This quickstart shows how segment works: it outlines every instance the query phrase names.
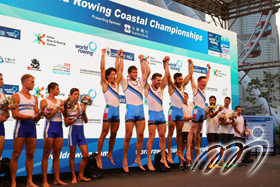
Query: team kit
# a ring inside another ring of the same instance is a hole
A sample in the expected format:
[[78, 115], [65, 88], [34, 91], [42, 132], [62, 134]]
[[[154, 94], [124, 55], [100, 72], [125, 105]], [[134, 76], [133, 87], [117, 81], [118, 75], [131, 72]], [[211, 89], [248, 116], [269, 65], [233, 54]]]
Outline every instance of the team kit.
[[[169, 56], [164, 57], [163, 62], [164, 75], [157, 73], [151, 74], [151, 84], [147, 81], [151, 72], [148, 61], [143, 55], [139, 55], [142, 76], [138, 80], [138, 69], [134, 66], [128, 67], [128, 78], [123, 77], [124, 62], [123, 57], [123, 50], [119, 50], [115, 60], [115, 67], [105, 68], [105, 57], [106, 49], [102, 49], [102, 53], [100, 66], [101, 72], [101, 78], [100, 82], [106, 103], [104, 111], [102, 128], [98, 143], [98, 152], [96, 158], [97, 165], [101, 170], [102, 166], [101, 154], [105, 138], [110, 131], [108, 154], [105, 156], [115, 165], [112, 154], [120, 122], [119, 113], [119, 87], [121, 86], [126, 98], [125, 133], [123, 145], [123, 172], [129, 172], [127, 160], [127, 155], [134, 127], [137, 135], [135, 164], [139, 165], [141, 170], [146, 170], [141, 163], [141, 152], [143, 145], [144, 130], [146, 126], [143, 103], [143, 97], [147, 99], [148, 109], [148, 124], [149, 138], [146, 146], [147, 150], [147, 166], [150, 171], [155, 171], [151, 158], [152, 146], [157, 130], [161, 157], [160, 163], [168, 169], [173, 162], [171, 151], [172, 139], [175, 128], [177, 149], [176, 155], [179, 159], [179, 171], [195, 171], [193, 164], [193, 151], [198, 159], [201, 155], [202, 128], [204, 120], [206, 120], [207, 138], [209, 146], [208, 153], [208, 168], [228, 168], [242, 165], [240, 152], [235, 153], [237, 158], [234, 163], [224, 157], [217, 163], [212, 149], [218, 148], [218, 144], [221, 143], [221, 156], [225, 152], [228, 159], [231, 155], [229, 150], [233, 141], [237, 146], [245, 142], [245, 131], [244, 120], [241, 114], [242, 110], [240, 106], [235, 107], [235, 112], [230, 108], [231, 98], [225, 97], [223, 106], [216, 105], [216, 96], [209, 96], [209, 106], [206, 106], [206, 97], [205, 90], [210, 77], [211, 65], [207, 64], [207, 76], [201, 76], [195, 81], [193, 77], [194, 63], [190, 58], [188, 62], [188, 73], [185, 77], [179, 72], [174, 74], [172, 79], [169, 70]], [[49, 95], [39, 103], [38, 98], [30, 94], [35, 84], [34, 76], [26, 74], [21, 77], [22, 89], [9, 98], [0, 92], [0, 156], [1, 159], [5, 141], [5, 132], [4, 123], [10, 116], [10, 110], [12, 116], [16, 121], [13, 134], [13, 150], [10, 163], [11, 186], [16, 186], [16, 176], [19, 157], [25, 144], [26, 158], [27, 186], [37, 186], [33, 183], [32, 176], [37, 137], [36, 132], [36, 122], [45, 118], [42, 164], [42, 183], [44, 187], [50, 186], [47, 179], [48, 161], [52, 150], [53, 154], [54, 184], [68, 185], [59, 179], [59, 157], [63, 144], [63, 124], [69, 128], [68, 142], [70, 151], [69, 161], [72, 177], [72, 183], [83, 181], [91, 181], [83, 175], [89, 157], [87, 141], [84, 132], [84, 124], [88, 122], [87, 113], [87, 107], [91, 102], [89, 96], [83, 96], [84, 102], [80, 100], [80, 93], [78, 88], [71, 88], [68, 98], [64, 100], [56, 99], [60, 92], [58, 83], [52, 82], [47, 87]], [[168, 126], [163, 109], [163, 90], [168, 89], [171, 104], [168, 113]], [[75, 172], [75, 155], [77, 144], [82, 153], [78, 177]], [[186, 84], [191, 84], [192, 93], [185, 92]], [[0, 76], [0, 89], [3, 84], [4, 72]], [[194, 101], [189, 103], [189, 94], [193, 94]], [[185, 147], [186, 152], [184, 157]]]

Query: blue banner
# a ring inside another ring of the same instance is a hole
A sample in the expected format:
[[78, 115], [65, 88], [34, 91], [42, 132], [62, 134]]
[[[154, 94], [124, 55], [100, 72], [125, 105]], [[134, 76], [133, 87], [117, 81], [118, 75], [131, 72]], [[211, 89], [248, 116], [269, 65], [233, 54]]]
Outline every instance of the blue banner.
[[86, 1], [78, 0], [39, 0], [35, 1], [29, 0], [21, 1], [23, 0], [5, 0], [1, 3], [16, 7], [65, 19], [81, 23], [131, 36], [181, 48], [194, 51], [201, 53], [208, 54], [208, 32], [203, 30], [199, 29], [174, 21], [154, 15], [106, 0], [90, 0]]

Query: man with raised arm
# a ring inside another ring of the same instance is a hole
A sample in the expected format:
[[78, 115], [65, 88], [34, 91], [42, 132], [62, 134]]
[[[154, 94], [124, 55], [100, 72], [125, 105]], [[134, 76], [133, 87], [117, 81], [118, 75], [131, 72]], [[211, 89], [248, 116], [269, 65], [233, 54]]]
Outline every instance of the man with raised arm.
[[176, 127], [177, 134], [176, 135], [177, 151], [176, 155], [180, 158], [185, 161], [181, 150], [182, 140], [182, 129], [184, 122], [183, 106], [184, 94], [185, 87], [188, 83], [192, 76], [193, 72], [193, 65], [191, 60], [190, 59], [188, 60], [189, 64], [189, 73], [183, 80], [183, 77], [181, 73], [175, 73], [173, 77], [174, 78], [174, 82], [172, 82], [171, 77], [170, 75], [168, 78], [168, 91], [170, 95], [171, 104], [170, 107], [168, 115], [168, 130], [167, 141], [168, 153], [167, 158], [168, 162], [173, 163], [172, 154], [171, 155], [172, 138], [175, 127]]
[[188, 135], [187, 152], [187, 159], [191, 161], [191, 150], [190, 148], [193, 137], [194, 131], [195, 133], [195, 149], [196, 159], [198, 159], [200, 155], [200, 134], [205, 116], [205, 104], [206, 98], [205, 91], [210, 75], [210, 71], [211, 67], [208, 63], [207, 66], [208, 70], [206, 76], [200, 76], [197, 80], [197, 84], [196, 86], [193, 76], [191, 79], [191, 85], [192, 87], [195, 104], [195, 105], [192, 112], [192, 125], [190, 131]]
[[15, 102], [18, 107], [12, 111], [12, 117], [16, 120], [16, 124], [14, 129], [13, 146], [13, 150], [12, 157], [10, 162], [11, 184], [12, 187], [16, 187], [16, 176], [18, 165], [18, 160], [25, 143], [26, 161], [27, 182], [26, 185], [28, 187], [33, 187], [37, 186], [33, 183], [32, 176], [34, 160], [34, 155], [36, 147], [37, 138], [35, 122], [40, 120], [42, 114], [39, 114], [38, 103], [38, 98], [30, 94], [30, 92], [33, 88], [35, 84], [34, 77], [29, 74], [24, 74], [21, 79], [22, 86], [22, 90], [17, 93], [13, 94], [12, 98]]
[[133, 129], [135, 125], [136, 127], [137, 140], [136, 145], [137, 152], [135, 162], [143, 170], [145, 170], [141, 163], [141, 153], [143, 142], [143, 135], [145, 127], [145, 118], [143, 108], [143, 90], [150, 73], [150, 69], [146, 61], [143, 57], [143, 55], [139, 55], [140, 62], [141, 66], [142, 78], [138, 80], [137, 79], [138, 74], [136, 66], [130, 66], [128, 69], [128, 79], [122, 78], [121, 83], [123, 91], [126, 97], [126, 115], [125, 119], [126, 123], [126, 133], [123, 146], [124, 155], [123, 156], [123, 168], [125, 172], [129, 172], [127, 160], [127, 155], [130, 141], [132, 134]]
[[98, 154], [96, 158], [97, 160], [97, 167], [102, 168], [101, 154], [104, 141], [110, 129], [111, 131], [109, 142], [109, 150], [107, 156], [110, 160], [113, 165], [115, 165], [112, 155], [113, 149], [115, 142], [116, 136], [119, 126], [119, 84], [122, 78], [123, 66], [123, 50], [119, 49], [115, 62], [115, 68], [111, 67], [105, 70], [105, 57], [106, 49], [102, 49], [101, 65], [100, 69], [101, 69], [101, 84], [104, 95], [106, 102], [106, 106], [104, 111], [103, 120], [103, 125], [102, 129], [101, 134], [98, 141]]
[[170, 59], [167, 55], [163, 60], [163, 64], [165, 71], [165, 76], [161, 79], [162, 75], [158, 73], [154, 73], [152, 77], [152, 83], [151, 85], [147, 83], [146, 84], [144, 89], [145, 93], [145, 97], [147, 98], [147, 102], [149, 109], [149, 117], [148, 122], [149, 138], [147, 144], [147, 163], [149, 170], [154, 171], [155, 171], [155, 169], [152, 164], [151, 157], [152, 146], [154, 139], [156, 131], [156, 129], [158, 130], [159, 138], [160, 141], [159, 144], [161, 151], [161, 158], [160, 162], [166, 166], [164, 167], [170, 168], [167, 163], [166, 159], [165, 150], [165, 142], [166, 124], [165, 117], [163, 111], [163, 91], [168, 81], [169, 71], [169, 61]]

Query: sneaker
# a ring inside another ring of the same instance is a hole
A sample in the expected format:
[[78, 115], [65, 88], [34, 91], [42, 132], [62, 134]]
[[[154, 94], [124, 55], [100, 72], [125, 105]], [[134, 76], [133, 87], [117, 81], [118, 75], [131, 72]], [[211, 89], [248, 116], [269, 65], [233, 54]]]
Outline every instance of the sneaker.
[[215, 168], [221, 169], [222, 167], [223, 166], [219, 166], [217, 163], [215, 166]]
[[225, 164], [223, 164], [222, 167], [227, 168], [229, 168], [229, 166]]
[[187, 171], [192, 171], [191, 165], [187, 165], [185, 169]]
[[213, 165], [209, 165], [208, 168], [209, 169], [213, 169], [215, 167]]
[[179, 171], [181, 172], [185, 172], [186, 170], [186, 168], [182, 165], [179, 166]]

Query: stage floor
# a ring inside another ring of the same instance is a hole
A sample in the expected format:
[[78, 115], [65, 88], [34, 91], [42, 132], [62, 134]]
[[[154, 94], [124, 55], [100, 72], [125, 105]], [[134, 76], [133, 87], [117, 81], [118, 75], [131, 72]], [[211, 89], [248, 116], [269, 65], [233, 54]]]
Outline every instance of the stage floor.
[[[248, 176], [248, 174], [254, 163], [250, 164], [246, 167], [233, 168], [230, 172], [222, 175], [219, 169], [214, 169], [210, 174], [206, 174], [199, 170], [195, 172], [180, 172], [177, 167], [173, 166], [173, 169], [169, 172], [164, 173], [154, 172], [150, 172], [148, 171], [144, 172], [133, 168], [130, 173], [116, 172], [108, 173], [104, 174], [103, 179], [99, 179], [93, 180], [89, 182], [81, 182], [77, 184], [70, 184], [70, 178], [63, 179], [63, 181], [68, 183], [68, 186], [76, 186], [82, 187], [91, 186], [106, 187], [104, 186], [125, 187], [139, 187], [137, 186], [153, 187], [162, 186], [160, 187], [169, 186], [213, 186], [217, 187], [232, 186], [244, 186], [248, 187], [255, 186], [268, 186], [270, 187], [275, 186], [279, 186], [280, 182], [280, 155], [274, 156], [268, 156], [264, 162], [254, 173]], [[52, 186], [54, 186], [52, 180], [48, 183]], [[25, 183], [21, 183], [17, 186], [25, 186]], [[41, 186], [41, 182], [36, 182], [37, 185]], [[254, 159], [256, 158], [253, 156], [251, 157]]]

